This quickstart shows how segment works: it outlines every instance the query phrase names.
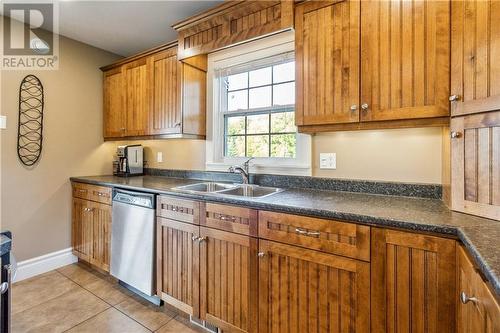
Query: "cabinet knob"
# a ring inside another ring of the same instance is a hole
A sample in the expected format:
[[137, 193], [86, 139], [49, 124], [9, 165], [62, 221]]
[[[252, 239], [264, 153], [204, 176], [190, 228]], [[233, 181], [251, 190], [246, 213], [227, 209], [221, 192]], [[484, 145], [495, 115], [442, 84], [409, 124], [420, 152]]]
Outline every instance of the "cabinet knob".
[[264, 257], [265, 256], [265, 252], [258, 252], [257, 255], [259, 257]]
[[206, 241], [206, 237], [198, 237], [197, 241], [200, 243], [205, 242]]
[[460, 95], [452, 95], [449, 97], [449, 101], [452, 102], [459, 101], [460, 99]]
[[363, 103], [361, 106], [361, 109], [365, 111], [367, 111], [369, 109], [369, 105], [367, 103]]
[[478, 301], [479, 300], [475, 297], [469, 297], [465, 292], [461, 292], [460, 295], [460, 299], [461, 303], [466, 304], [470, 302], [477, 303]]
[[453, 139], [460, 138], [462, 135], [462, 133], [457, 131], [453, 131], [450, 133], [450, 137]]
[[192, 237], [192, 241], [197, 241], [199, 237], [197, 235], [193, 235]]
[[358, 108], [358, 106], [356, 105], [351, 105], [350, 110], [351, 111], [356, 111]]

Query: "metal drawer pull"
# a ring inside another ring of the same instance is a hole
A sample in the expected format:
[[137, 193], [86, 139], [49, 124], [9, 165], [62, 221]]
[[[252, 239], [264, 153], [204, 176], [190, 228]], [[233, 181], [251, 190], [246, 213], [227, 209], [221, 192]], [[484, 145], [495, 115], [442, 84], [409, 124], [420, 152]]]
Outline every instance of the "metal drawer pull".
[[462, 136], [462, 133], [457, 131], [452, 131], [450, 134], [450, 136], [452, 139], [459, 138]]
[[460, 300], [463, 304], [467, 304], [469, 302], [478, 303], [478, 299], [477, 298], [472, 296], [473, 297], [466, 296], [468, 295], [464, 292], [461, 292], [460, 295]]
[[219, 219], [223, 221], [230, 220], [234, 222], [236, 219], [235, 217], [220, 216]]
[[264, 257], [265, 256], [265, 252], [258, 252], [257, 255], [259, 257]]
[[86, 193], [87, 191], [88, 190], [81, 189], [77, 190], [81, 193]]
[[302, 235], [315, 236], [319, 236], [320, 234], [320, 232], [313, 231], [309, 231], [298, 228], [296, 228], [295, 231], [298, 234]]
[[100, 192], [97, 192], [97, 195], [101, 197], [104, 196], [105, 196], [105, 194]]
[[451, 102], [458, 101], [460, 100], [460, 95], [452, 95], [449, 97], [449, 101]]
[[0, 294], [4, 294], [8, 289], [9, 285], [8, 282], [3, 282], [0, 286]]
[[183, 213], [184, 211], [184, 209], [182, 208], [174, 207], [173, 206], [172, 211], [177, 212]]

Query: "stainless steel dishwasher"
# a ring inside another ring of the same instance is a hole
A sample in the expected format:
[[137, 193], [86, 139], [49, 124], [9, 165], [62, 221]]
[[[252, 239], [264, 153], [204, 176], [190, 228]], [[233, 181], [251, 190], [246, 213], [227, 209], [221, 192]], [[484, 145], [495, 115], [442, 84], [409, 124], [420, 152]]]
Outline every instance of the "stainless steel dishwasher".
[[148, 296], [154, 295], [154, 277], [155, 269], [154, 265], [155, 243], [155, 194], [150, 194], [116, 189], [113, 193], [111, 248], [111, 257], [110, 274], [122, 282]]

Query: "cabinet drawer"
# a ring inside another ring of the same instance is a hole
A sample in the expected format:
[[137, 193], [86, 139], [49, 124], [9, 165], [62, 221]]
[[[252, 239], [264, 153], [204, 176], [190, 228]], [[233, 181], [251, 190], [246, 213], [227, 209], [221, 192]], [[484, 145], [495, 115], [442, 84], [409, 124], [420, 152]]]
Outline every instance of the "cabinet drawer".
[[200, 203], [196, 201], [181, 199], [169, 196], [165, 196], [161, 195], [163, 196], [158, 196], [157, 203], [157, 216], [170, 219], [179, 221], [199, 225], [200, 207]]
[[256, 210], [240, 207], [209, 203], [205, 203], [200, 224], [208, 227], [232, 232], [252, 236], [257, 236], [257, 224], [258, 214]]
[[112, 189], [108, 187], [87, 184], [81, 183], [73, 183], [72, 185], [73, 197], [82, 199], [89, 200], [105, 204], [111, 205], [112, 201]]
[[370, 227], [348, 223], [294, 215], [283, 214], [264, 211], [259, 211], [259, 237], [280, 242], [297, 245], [308, 248], [339, 255], [369, 261], [370, 259]]

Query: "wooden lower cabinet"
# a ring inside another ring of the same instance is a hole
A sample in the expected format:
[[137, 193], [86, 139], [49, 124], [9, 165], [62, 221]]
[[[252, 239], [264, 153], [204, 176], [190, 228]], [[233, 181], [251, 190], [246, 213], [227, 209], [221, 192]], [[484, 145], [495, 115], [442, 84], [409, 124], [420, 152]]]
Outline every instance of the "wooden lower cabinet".
[[72, 240], [73, 254], [82, 260], [90, 262], [92, 243], [92, 213], [90, 210], [90, 202], [82, 199], [73, 198], [72, 209]]
[[195, 317], [199, 317], [199, 283], [200, 279], [199, 272], [199, 226], [158, 217], [157, 222], [157, 292], [159, 297], [167, 303]]
[[457, 332], [462, 333], [474, 332], [477, 333], [487, 333], [500, 332], [500, 306], [486, 284], [478, 273], [462, 247], [457, 247], [457, 258], [458, 268], [457, 281], [458, 285], [456, 299], [459, 299], [458, 306]]
[[259, 332], [271, 333], [284, 332], [370, 332], [370, 263], [269, 241], [259, 240]]
[[73, 252], [78, 258], [91, 264], [105, 271], [109, 272], [110, 258], [111, 232], [111, 206], [104, 204], [77, 198], [73, 198], [72, 225], [72, 242]]
[[224, 332], [257, 332], [257, 309], [258, 274], [257, 239], [224, 231], [201, 227], [200, 234], [202, 238], [201, 247], [201, 318], [218, 327]]
[[455, 241], [438, 237], [384, 229], [372, 228], [371, 295], [372, 318], [371, 316], [372, 332], [455, 332], [455, 308], [456, 304], [455, 289], [455, 274], [456, 270], [455, 255]]

